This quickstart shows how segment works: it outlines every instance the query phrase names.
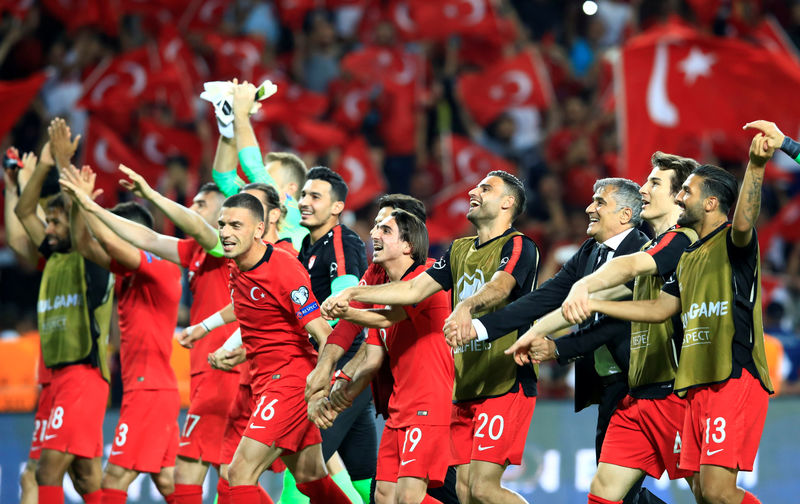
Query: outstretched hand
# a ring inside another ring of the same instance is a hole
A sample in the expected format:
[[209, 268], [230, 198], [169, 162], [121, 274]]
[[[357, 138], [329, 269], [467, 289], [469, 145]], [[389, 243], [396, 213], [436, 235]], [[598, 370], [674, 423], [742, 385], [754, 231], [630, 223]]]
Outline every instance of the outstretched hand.
[[532, 349], [536, 340], [544, 339], [544, 335], [539, 334], [530, 329], [525, 333], [504, 352], [506, 355], [513, 355], [514, 360], [518, 365], [522, 365], [530, 363], [538, 363], [538, 355], [534, 357], [533, 361], [531, 357]]
[[127, 176], [131, 180], [120, 179], [119, 183], [126, 189], [132, 192], [137, 196], [142, 198], [149, 199], [149, 195], [153, 190], [142, 176], [130, 168], [122, 164], [119, 165], [119, 170]]
[[760, 167], [764, 167], [776, 150], [776, 147], [772, 145], [772, 140], [767, 136], [763, 134], [756, 134], [752, 140], [749, 153], [750, 164]]
[[183, 329], [182, 331], [175, 336], [181, 346], [191, 349], [194, 342], [206, 336], [208, 332], [203, 326], [202, 324], [197, 324]]
[[50, 151], [58, 167], [63, 169], [69, 166], [72, 157], [77, 149], [81, 136], [77, 135], [73, 140], [71, 137], [71, 131], [66, 122], [60, 118], [54, 118], [48, 127]]
[[763, 120], [757, 120], [748, 123], [742, 127], [745, 130], [752, 129], [760, 131], [768, 140], [768, 146], [774, 150], [780, 148], [784, 140], [785, 136], [780, 130], [774, 122]]
[[246, 81], [245, 81], [240, 84], [234, 79], [233, 96], [233, 103], [232, 103], [234, 115], [251, 115], [258, 111], [261, 105], [261, 104], [255, 101], [256, 86]]

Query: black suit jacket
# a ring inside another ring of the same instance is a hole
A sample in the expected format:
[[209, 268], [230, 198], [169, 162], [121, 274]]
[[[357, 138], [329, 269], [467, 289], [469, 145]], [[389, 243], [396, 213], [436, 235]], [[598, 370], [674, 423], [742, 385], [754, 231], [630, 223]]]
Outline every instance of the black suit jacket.
[[[604, 317], [583, 326], [576, 334], [557, 339], [557, 345], [561, 364], [576, 359], [575, 410], [579, 411], [591, 404], [598, 403], [602, 390], [602, 383], [594, 368], [593, 350], [604, 344], [608, 346], [612, 356], [627, 378], [630, 356], [630, 322]], [[568, 294], [573, 284], [592, 270], [591, 261], [596, 242], [590, 238], [583, 243], [578, 251], [573, 255], [556, 275], [536, 289], [503, 308], [479, 318], [488, 331], [490, 341], [500, 337], [515, 329], [528, 326], [534, 321], [560, 306]], [[614, 253], [614, 257], [638, 252], [649, 239], [643, 232], [635, 228], [624, 239]]]

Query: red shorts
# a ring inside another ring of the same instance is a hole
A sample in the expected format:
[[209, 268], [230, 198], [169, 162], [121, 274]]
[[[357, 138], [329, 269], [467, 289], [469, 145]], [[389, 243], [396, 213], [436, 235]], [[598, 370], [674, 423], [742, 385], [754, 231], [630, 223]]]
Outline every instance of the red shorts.
[[682, 448], [680, 462], [680, 468], [698, 473], [701, 465], [713, 465], [746, 471], [752, 470], [766, 418], [769, 393], [762, 387], [761, 382], [744, 369], [740, 378], [729, 379], [724, 383], [690, 389], [687, 395], [687, 407], [682, 430]]
[[133, 390], [124, 393], [118, 422], [108, 462], [125, 468], [148, 473], [158, 473], [164, 467], [174, 467], [178, 444], [178, 416], [180, 405], [180, 397], [177, 390]]
[[52, 404], [41, 449], [50, 449], [68, 453], [85, 458], [93, 458], [102, 455], [103, 441], [102, 428], [109, 387], [98, 369], [90, 365], [70, 365], [53, 371], [51, 384]]
[[638, 399], [628, 395], [620, 403], [611, 418], [602, 447], [600, 462], [638, 469], [658, 480], [666, 469], [669, 479], [677, 479], [691, 476], [692, 472], [678, 468], [681, 450], [680, 432], [682, 428], [686, 406], [686, 401], [673, 394], [663, 399]]
[[[243, 435], [267, 445], [275, 444], [289, 454], [297, 452], [308, 446], [321, 443], [321, 435], [319, 430], [307, 417], [307, 405], [304, 398], [305, 377], [284, 375], [279, 378], [267, 381], [260, 389], [253, 389], [253, 397], [254, 407]], [[254, 378], [253, 384], [258, 383]]]
[[52, 402], [52, 389], [49, 383], [41, 385], [35, 417], [35, 424], [29, 456], [30, 459], [38, 460], [40, 457], [42, 445], [44, 438], [48, 419], [50, 414]]
[[395, 482], [401, 477], [414, 477], [428, 480], [428, 488], [442, 487], [450, 461], [449, 453], [441, 449], [441, 440], [449, 438], [451, 426], [418, 425], [412, 425], [400, 428], [384, 427], [379, 448], [376, 474], [375, 479], [379, 481], [386, 481]]
[[215, 370], [211, 370], [191, 376], [190, 405], [180, 435], [178, 455], [189, 459], [200, 460], [216, 465], [223, 463], [221, 454], [225, 429], [228, 413], [238, 390], [239, 374]]
[[510, 392], [500, 397], [483, 399], [453, 404], [451, 419], [451, 431], [450, 435], [452, 456], [451, 465], [467, 464], [472, 460], [491, 462], [501, 465], [508, 463], [518, 466], [521, 462], [526, 440], [536, 402], [536, 397], [526, 397], [521, 389], [518, 385], [518, 390]]

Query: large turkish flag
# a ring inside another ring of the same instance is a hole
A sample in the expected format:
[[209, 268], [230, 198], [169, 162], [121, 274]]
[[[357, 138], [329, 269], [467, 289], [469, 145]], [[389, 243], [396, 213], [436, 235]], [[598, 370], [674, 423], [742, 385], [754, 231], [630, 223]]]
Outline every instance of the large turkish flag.
[[775, 122], [791, 136], [800, 130], [800, 103], [796, 98], [800, 83], [800, 66], [783, 52], [768, 50], [741, 40], [706, 35], [675, 20], [655, 27], [632, 39], [624, 46], [620, 63], [621, 93], [618, 100], [622, 145], [622, 168], [626, 177], [641, 183], [651, 169], [649, 159], [655, 150], [692, 157], [703, 163], [702, 154], [712, 148], [719, 156], [739, 158], [746, 162], [753, 131], [742, 131], [743, 124], [758, 119], [766, 119]]

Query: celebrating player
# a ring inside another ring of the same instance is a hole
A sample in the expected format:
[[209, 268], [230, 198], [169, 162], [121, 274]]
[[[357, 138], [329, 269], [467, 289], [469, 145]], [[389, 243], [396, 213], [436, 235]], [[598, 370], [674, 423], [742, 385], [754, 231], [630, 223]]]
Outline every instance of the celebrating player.
[[[524, 188], [517, 178], [503, 171], [492, 171], [469, 192], [470, 206], [467, 217], [477, 228], [478, 236], [456, 240], [445, 255], [424, 273], [408, 281], [375, 286], [360, 286], [347, 289], [325, 301], [322, 311], [333, 317], [348, 307], [351, 300], [387, 305], [411, 306], [442, 290], [452, 290], [452, 300], [455, 308], [449, 319], [460, 325], [469, 325], [471, 316], [498, 309], [532, 289], [535, 284], [539, 254], [533, 242], [510, 226], [525, 206]], [[503, 352], [517, 337], [517, 330], [512, 330], [494, 345], [472, 344], [456, 349], [454, 399], [450, 436], [454, 462], [458, 467], [458, 492], [462, 503], [477, 498], [488, 501], [524, 502], [521, 496], [501, 486], [501, 478], [507, 464], [519, 464], [535, 404], [536, 380], [532, 366], [516, 367]]]
[[683, 343], [674, 388], [679, 395], [688, 399], [682, 431], [680, 469], [695, 472], [693, 488], [697, 502], [717, 503], [736, 502], [750, 504], [759, 502], [756, 497], [736, 485], [738, 470], [751, 471], [766, 417], [768, 397], [772, 390], [765, 357], [761, 309], [760, 265], [758, 243], [754, 228], [760, 209], [760, 197], [765, 165], [778, 146], [770, 138], [759, 134], [752, 139], [747, 168], [731, 223], [726, 217], [738, 194], [735, 176], [716, 166], [703, 165], [694, 170], [684, 183], [676, 199], [683, 210], [677, 224], [695, 229], [699, 238], [681, 257], [674, 278], [664, 286], [658, 298], [650, 301], [613, 302], [589, 300], [589, 308], [612, 316], [650, 323], [660, 322], [679, 314], [683, 323]]
[[[122, 406], [114, 440], [102, 482], [104, 503], [125, 503], [127, 498], [127, 488], [141, 472], [149, 473], [160, 493], [170, 502], [174, 500], [174, 467], [178, 444], [178, 417], [180, 402], [175, 374], [170, 364], [173, 331], [176, 324], [181, 291], [179, 269], [176, 265], [135, 247], [115, 234], [111, 226], [117, 227], [121, 221], [129, 220], [149, 228], [153, 225], [152, 215], [138, 203], [121, 203], [108, 212], [91, 199], [94, 177], [81, 177], [75, 168], [61, 170], [61, 188], [73, 198], [72, 229], [78, 251], [86, 258], [116, 274], [120, 331], [120, 354], [123, 390]], [[97, 214], [104, 214], [109, 226], [98, 218]]]

